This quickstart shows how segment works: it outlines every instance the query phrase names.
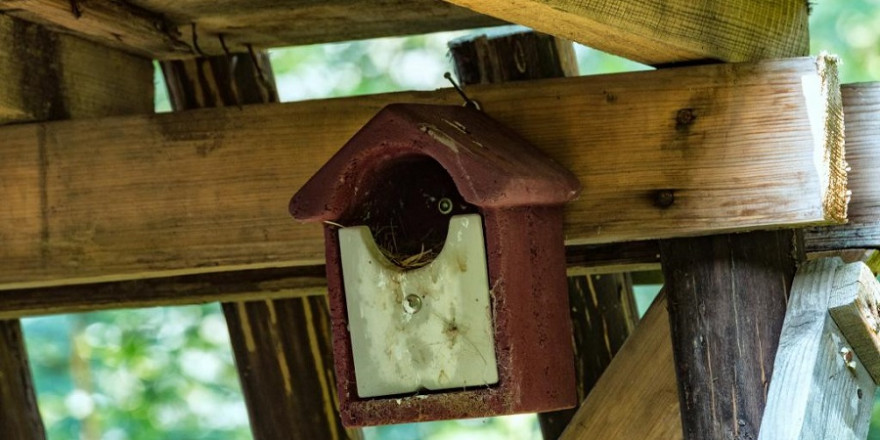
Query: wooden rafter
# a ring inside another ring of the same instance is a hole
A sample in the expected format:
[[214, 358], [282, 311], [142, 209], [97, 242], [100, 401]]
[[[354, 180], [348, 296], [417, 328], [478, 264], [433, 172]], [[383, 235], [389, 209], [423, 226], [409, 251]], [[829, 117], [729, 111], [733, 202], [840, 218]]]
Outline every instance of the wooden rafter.
[[249, 47], [266, 48], [413, 34], [499, 25], [504, 22], [437, 0], [369, 0], [316, 2], [303, 0], [276, 1], [272, 0], [140, 0], [124, 1], [32, 0], [0, 0], [0, 12], [26, 20], [50, 26], [113, 47], [157, 59], [173, 59], [225, 54], [224, 44], [232, 52], [247, 51]]
[[[0, 127], [5, 147], [0, 153], [0, 189], [11, 196], [0, 211], [0, 232], [8, 244], [1, 249], [0, 288], [5, 289], [255, 268], [321, 264], [324, 240], [317, 225], [297, 225], [286, 213], [286, 201], [351, 135], [383, 106], [392, 102], [461, 103], [450, 89], [435, 92], [393, 94], [287, 104], [198, 110], [173, 114]], [[832, 222], [845, 218], [838, 90], [821, 86], [822, 75], [834, 75], [833, 65], [822, 68], [813, 58], [802, 58], [748, 64], [716, 65], [625, 74], [470, 87], [469, 93], [482, 104], [488, 114], [511, 127], [579, 176], [586, 191], [567, 208], [566, 228], [567, 244], [601, 243]], [[296, 147], [309, 147], [310, 154], [298, 154]], [[813, 157], [825, 158], [818, 169]]]
[[700, 0], [618, 1], [612, 0], [446, 0], [475, 11], [527, 26], [539, 31], [554, 34], [617, 55], [652, 65], [671, 64], [691, 61], [712, 60], [731, 62], [804, 55], [808, 54], [808, 4], [802, 0], [761, 1], [757, 0], [724, 1]]

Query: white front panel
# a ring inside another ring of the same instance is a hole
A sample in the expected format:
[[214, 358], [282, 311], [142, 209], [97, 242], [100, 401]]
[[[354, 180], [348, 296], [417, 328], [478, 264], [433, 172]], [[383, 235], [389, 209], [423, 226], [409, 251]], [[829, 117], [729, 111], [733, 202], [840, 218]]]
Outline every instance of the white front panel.
[[359, 397], [374, 397], [417, 392], [421, 389], [437, 390], [495, 384], [498, 379], [490, 308], [488, 279], [481, 217], [476, 214], [451, 217], [446, 241], [440, 254], [428, 265], [417, 269], [405, 270], [388, 261], [382, 254], [366, 226], [342, 228], [339, 233], [343, 277], [358, 393]]

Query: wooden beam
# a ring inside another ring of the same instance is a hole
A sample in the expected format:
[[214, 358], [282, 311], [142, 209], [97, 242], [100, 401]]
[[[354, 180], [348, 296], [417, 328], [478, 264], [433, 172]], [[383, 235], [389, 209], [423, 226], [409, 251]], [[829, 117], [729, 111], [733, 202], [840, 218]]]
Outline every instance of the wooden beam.
[[218, 302], [261, 301], [312, 296], [322, 296], [326, 294], [326, 283], [323, 266], [296, 268], [273, 268], [187, 275], [148, 279], [12, 290], [4, 291], [0, 298], [0, 319], [57, 314], [78, 313], [114, 309], [188, 305]]
[[666, 240], [659, 242], [665, 283], [664, 288], [668, 296], [670, 323], [685, 439], [726, 438], [755, 438], [758, 434], [766, 400], [766, 387], [773, 367], [790, 285], [803, 250], [796, 231], [770, 231], [745, 234]]
[[[152, 65], [150, 61], [111, 50], [72, 37], [57, 35], [41, 27], [4, 16], [0, 16], [0, 64], [0, 123], [17, 123], [37, 120], [105, 116], [116, 113], [125, 114], [153, 111]], [[40, 415], [23, 335], [19, 320], [0, 320], [0, 439], [42, 440], [47, 436]], [[4, 202], [21, 197], [22, 193], [8, 192], [4, 181], [2, 198]], [[0, 244], [7, 246], [9, 237], [0, 232]], [[8, 149], [5, 143], [0, 146], [1, 157]], [[15, 179], [24, 176], [14, 175], [4, 179]]]
[[[871, 353], [873, 368], [877, 367], [877, 346], [862, 346], [854, 352], [853, 341], [828, 311], [842, 305], [847, 310], [852, 303], [868, 296], [873, 300], [880, 287], [868, 268], [861, 263], [845, 264], [836, 257], [809, 262], [800, 268], [794, 281], [769, 390], [759, 440], [865, 439], [868, 433], [876, 386], [864, 363], [862, 354]], [[843, 322], [864, 327], [867, 322], [856, 310], [854, 315], [845, 312]], [[870, 312], [870, 320], [875, 323], [879, 317], [875, 309]], [[872, 328], [873, 339], [877, 335]]]
[[802, 0], [785, 0], [770, 2], [755, 0], [745, 0], [722, 2], [707, 0], [668, 0], [651, 2], [598, 0], [446, 0], [452, 3], [492, 16], [575, 41], [600, 50], [652, 65], [679, 63], [698, 60], [714, 60], [729, 62], [807, 55], [809, 49], [808, 38], [808, 4]]
[[[251, 430], [256, 440], [292, 438], [338, 439], [361, 438], [360, 430], [343, 428], [337, 403], [327, 300], [322, 295], [253, 302], [223, 302], [222, 307], [226, 318], [237, 368], [248, 410]], [[210, 106], [240, 105], [278, 101], [268, 53], [260, 51], [220, 57], [164, 62], [162, 66], [165, 77], [171, 85], [169, 92], [176, 111]]]
[[560, 440], [595, 439], [619, 440], [634, 439], [680, 440], [682, 436], [681, 423], [668, 318], [666, 313], [667, 299], [662, 291], [656, 299], [581, 405], [573, 419], [561, 436]]
[[[454, 91], [402, 93], [287, 104], [199, 110], [172, 114], [0, 127], [5, 148], [0, 153], [0, 191], [11, 196], [0, 209], [0, 259], [0, 289], [128, 279], [250, 268], [321, 264], [324, 240], [318, 225], [296, 225], [287, 214], [286, 201], [346, 140], [383, 106], [392, 102], [461, 103]], [[586, 191], [567, 208], [565, 231], [568, 244], [600, 243], [840, 221], [845, 217], [845, 194], [839, 107], [834, 64], [825, 59], [800, 58], [747, 64], [717, 65], [593, 77], [571, 78], [471, 87], [469, 93], [482, 104], [487, 113], [511, 127], [581, 178]], [[296, 146], [309, 147], [309, 155], [293, 151]]]
[[1, 320], [0, 325], [0, 433], [4, 438], [26, 440], [42, 440], [46, 438], [45, 431], [39, 410], [29, 366], [27, 351], [19, 320]]
[[268, 48], [414, 34], [500, 25], [505, 22], [437, 0], [366, 0], [317, 2], [304, 0], [279, 1], [275, 0], [135, 0], [123, 2], [112, 1], [48, 0], [0, 0], [0, 13], [53, 27], [111, 47], [162, 60], [226, 54], [223, 45], [232, 52], [247, 51], [249, 47]]
[[865, 368], [872, 378], [874, 383], [880, 383], [880, 328], [880, 286], [871, 268], [863, 263], [852, 263], [845, 266], [835, 283], [833, 295], [830, 300], [829, 312], [835, 323], [856, 355], [861, 359], [861, 363]]
[[880, 82], [843, 85], [842, 92], [846, 137], [846, 158], [852, 169], [849, 173], [848, 184], [852, 194], [848, 212], [848, 224], [842, 227], [825, 227], [806, 229], [805, 240], [816, 250], [837, 250], [847, 248], [857, 248], [880, 249], [880, 187], [877, 183], [877, 177], [880, 172], [880, 106]]
[[[152, 90], [143, 90], [143, 84], [152, 84], [152, 71], [144, 68], [150, 62], [113, 50], [98, 50], [96, 45], [70, 36], [56, 34], [40, 26], [0, 15], [0, 79], [0, 124], [48, 120], [66, 119], [73, 115], [80, 117], [92, 117], [152, 113], [154, 104]], [[129, 99], [108, 101], [100, 98], [112, 94], [130, 97]], [[107, 77], [101, 73], [110, 69], [119, 74]]]
[[[320, 266], [250, 269], [142, 279], [7, 290], [0, 294], [0, 320], [32, 316], [89, 312], [93, 311], [132, 308], [190, 305], [214, 302], [255, 302], [312, 296], [322, 296], [326, 294], [325, 268]], [[574, 276], [617, 273], [622, 266], [613, 245], [579, 246], [567, 249], [567, 258]], [[629, 248], [623, 245], [621, 252], [624, 256]], [[593, 254], [593, 248], [600, 251]]]

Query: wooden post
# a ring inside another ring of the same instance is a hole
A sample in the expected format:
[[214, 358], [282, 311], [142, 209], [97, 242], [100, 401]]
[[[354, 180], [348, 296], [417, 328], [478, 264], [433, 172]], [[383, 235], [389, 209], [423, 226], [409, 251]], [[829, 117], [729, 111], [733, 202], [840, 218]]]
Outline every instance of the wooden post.
[[[296, 438], [327, 439], [360, 438], [360, 430], [348, 430], [342, 426], [339, 416], [334, 374], [328, 309], [325, 296], [320, 296], [248, 302], [228, 302], [223, 305], [244, 396], [246, 400], [253, 434], [256, 440], [268, 440]], [[267, 51], [161, 63], [175, 111], [195, 108], [277, 102], [278, 98]], [[284, 206], [286, 200], [279, 200], [280, 206]]]
[[794, 282], [780, 341], [759, 439], [764, 440], [863, 440], [867, 436], [875, 394], [878, 363], [878, 347], [877, 324], [880, 317], [876, 308], [880, 295], [880, 286], [869, 268], [862, 263], [846, 264], [838, 258], [826, 258], [809, 262], [799, 269]]
[[797, 262], [803, 259], [799, 233], [788, 230], [661, 241], [660, 249], [666, 286], [671, 331], [685, 440], [719, 438], [745, 439], [757, 437], [766, 400], [766, 395], [786, 308], [787, 297]]
[[[632, 292], [632, 283], [626, 274], [572, 276], [568, 279], [579, 402], [583, 400], [632, 330], [638, 317]], [[494, 84], [517, 81], [572, 76], [579, 75], [572, 42], [554, 36], [528, 31], [524, 31], [490, 37], [483, 35], [455, 40], [449, 44], [457, 75], [464, 86], [476, 84]], [[539, 419], [544, 438], [556, 440], [574, 415], [575, 409], [540, 414]]]
[[[152, 66], [149, 61], [86, 42], [74, 37], [58, 35], [38, 26], [0, 15], [0, 78], [0, 124], [6, 123], [144, 113], [151, 113], [153, 108]], [[45, 439], [45, 431], [39, 411], [20, 322], [14, 319], [0, 321], [0, 438], [22, 440]], [[45, 204], [42, 208], [44, 221], [53, 206]], [[41, 155], [43, 163], [48, 159]]]

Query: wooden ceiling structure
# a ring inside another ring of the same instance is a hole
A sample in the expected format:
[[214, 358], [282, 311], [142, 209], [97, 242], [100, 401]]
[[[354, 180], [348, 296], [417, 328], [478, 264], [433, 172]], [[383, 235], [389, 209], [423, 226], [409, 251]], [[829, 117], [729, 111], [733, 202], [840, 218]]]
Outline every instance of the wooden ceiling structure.
[[[249, 93], [241, 83], [235, 92], [239, 106], [223, 107], [222, 99], [204, 99], [232, 84], [191, 75], [238, 57], [239, 64], [267, 68], [266, 48], [485, 27], [514, 23], [658, 67], [657, 71], [467, 86], [467, 91], [491, 116], [513, 128], [579, 177], [586, 190], [567, 210], [565, 228], [570, 267], [596, 274], [662, 267], [669, 285], [562, 435], [567, 438], [719, 438], [734, 431], [757, 436], [766, 399], [767, 371], [771, 371], [785, 315], [785, 300], [804, 250], [856, 257], [875, 266], [880, 240], [880, 192], [874, 183], [880, 164], [880, 84], [838, 85], [835, 57], [807, 57], [809, 5], [802, 0], [762, 1], [660, 0], [656, 1], [566, 0], [0, 0], [0, 187], [0, 314], [4, 339], [0, 341], [0, 376], [23, 378], [0, 385], [0, 431], [8, 438], [43, 439], [16, 317], [112, 308], [223, 301], [257, 439], [287, 438], [293, 432], [318, 438], [358, 437], [338, 424], [322, 288], [323, 239], [319, 227], [294, 224], [286, 215], [286, 200], [372, 115], [391, 102], [460, 103], [452, 89], [278, 104], [268, 89]], [[181, 95], [173, 114], [152, 115], [152, 60], [163, 61], [166, 77], [205, 86], [200, 96]], [[761, 367], [713, 373], [728, 370], [735, 351]], [[705, 312], [738, 306], [749, 311], [724, 318]], [[309, 378], [309, 388], [297, 395], [290, 383], [299, 374]], [[685, 348], [704, 335], [716, 344], [690, 353]], [[572, 301], [589, 293], [572, 280]], [[260, 403], [260, 388], [282, 393]], [[280, 370], [276, 379], [253, 378], [272, 368]], [[261, 74], [247, 84], [272, 82]], [[670, 303], [671, 325], [661, 318]], [[743, 343], [761, 347], [741, 353]]]

